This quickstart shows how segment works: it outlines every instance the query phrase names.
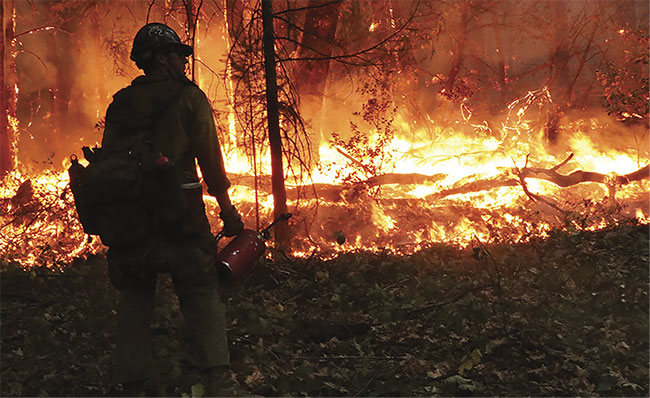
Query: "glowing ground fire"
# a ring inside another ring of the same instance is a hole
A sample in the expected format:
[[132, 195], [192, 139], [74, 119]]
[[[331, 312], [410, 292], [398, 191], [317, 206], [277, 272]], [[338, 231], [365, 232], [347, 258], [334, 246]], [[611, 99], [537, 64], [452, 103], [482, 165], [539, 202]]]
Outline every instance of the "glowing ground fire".
[[[405, 121], [396, 121], [399, 131], [384, 149], [392, 160], [381, 175], [351, 181], [344, 178], [369, 159], [354, 159], [343, 149], [331, 144], [323, 144], [319, 149], [320, 166], [313, 171], [311, 185], [304, 181], [288, 183], [289, 205], [299, 221], [294, 225], [293, 256], [308, 256], [317, 251], [324, 257], [351, 250], [389, 250], [398, 254], [410, 253], [435, 242], [447, 242], [466, 246], [480, 242], [517, 241], [546, 236], [553, 228], [593, 230], [631, 219], [644, 223], [649, 223], [648, 196], [650, 184], [636, 153], [601, 148], [582, 132], [576, 130], [565, 143], [573, 155], [566, 161], [566, 150], [559, 157], [548, 153], [541, 132], [531, 131], [522, 106], [517, 111], [517, 128], [511, 131], [501, 125], [504, 137], [469, 135], [459, 132], [444, 133], [437, 142], [418, 138]], [[68, 184], [65, 161], [61, 169], [30, 176], [16, 171], [7, 177], [0, 193], [2, 256], [25, 267], [38, 266], [60, 267], [76, 257], [103, 250], [99, 239], [86, 236], [78, 223]], [[256, 206], [263, 221], [271, 220], [273, 201], [265, 175], [269, 170], [261, 169], [257, 204], [248, 161], [243, 155], [229, 156], [227, 163], [233, 184], [231, 195], [250, 227], [254, 228]], [[565, 186], [557, 179], [577, 170], [584, 170], [602, 178], [575, 182]], [[216, 221], [218, 209], [213, 198], [205, 196], [210, 218]], [[630, 176], [636, 170], [638, 175], [628, 181], [615, 176]], [[519, 138], [515, 141], [509, 139], [513, 133]]]

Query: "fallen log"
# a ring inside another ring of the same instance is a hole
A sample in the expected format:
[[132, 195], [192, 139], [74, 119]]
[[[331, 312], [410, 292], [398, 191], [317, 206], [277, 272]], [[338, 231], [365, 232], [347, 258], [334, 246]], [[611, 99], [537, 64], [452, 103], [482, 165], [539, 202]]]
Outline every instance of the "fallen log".
[[440, 173], [432, 175], [426, 175], [415, 173], [405, 174], [391, 173], [373, 177], [361, 182], [353, 185], [381, 186], [379, 185], [398, 184], [405, 185], [409, 184], [422, 185], [427, 183], [431, 184], [445, 179], [448, 175]]
[[584, 182], [594, 182], [607, 184], [624, 185], [634, 181], [650, 178], [649, 171], [650, 164], [631, 173], [623, 175], [616, 175], [612, 176], [595, 172], [583, 171], [581, 170], [575, 171], [568, 175], [562, 175], [556, 171], [559, 166], [564, 164], [573, 157], [572, 153], [568, 158], [559, 165], [549, 169], [526, 167], [518, 173], [524, 178], [534, 178], [543, 179], [552, 182], [561, 187], [566, 187], [578, 184]]
[[579, 170], [567, 175], [560, 174], [556, 171], [574, 157], [572, 152], [566, 159], [557, 165], [549, 169], [527, 167], [528, 161], [528, 155], [526, 161], [524, 168], [520, 170], [515, 166], [515, 171], [519, 178], [522, 188], [528, 197], [534, 201], [540, 201], [557, 210], [563, 213], [567, 213], [567, 211], [561, 208], [555, 201], [540, 195], [535, 194], [529, 191], [525, 179], [528, 177], [542, 179], [552, 182], [561, 187], [566, 187], [585, 182], [595, 182], [605, 184], [608, 189], [610, 198], [614, 198], [616, 193], [616, 186], [625, 185], [631, 182], [649, 178], [649, 164], [634, 172], [624, 175], [616, 175], [612, 176], [594, 172], [587, 172]]
[[[623, 175], [610, 175], [587, 171], [578, 170], [567, 175], [561, 174], [557, 171], [575, 156], [571, 153], [564, 161], [549, 169], [527, 166], [528, 160], [522, 170], [516, 167], [494, 177], [476, 180], [428, 195], [425, 199], [430, 200], [437, 200], [453, 195], [473, 193], [505, 187], [510, 187], [522, 185], [526, 194], [534, 200], [541, 198], [537, 195], [530, 193], [525, 185], [525, 179], [532, 178], [545, 180], [553, 183], [561, 187], [567, 187], [586, 182], [594, 182], [607, 185], [613, 196], [616, 186], [626, 185], [632, 182], [650, 178], [650, 164], [633, 172]], [[334, 185], [336, 184], [319, 183], [298, 187], [288, 187], [287, 192], [289, 200], [295, 200], [299, 197], [306, 199], [317, 199], [336, 202], [342, 199], [345, 192], [352, 192], [372, 187], [394, 184], [403, 185], [416, 185], [433, 184], [446, 178], [445, 174], [426, 175], [415, 173], [405, 174], [389, 173], [383, 175], [372, 177], [366, 180], [352, 184]], [[254, 190], [255, 182], [253, 175], [228, 174], [229, 179], [236, 185], [246, 186]], [[270, 176], [263, 175], [258, 177], [258, 188], [264, 194], [270, 194]]]
[[[573, 156], [571, 153], [563, 162], [549, 169], [528, 167], [526, 166], [522, 169], [514, 168], [514, 173], [520, 179], [512, 178], [511, 172], [509, 171], [492, 178], [473, 181], [456, 187], [444, 190], [427, 196], [428, 199], [441, 199], [451, 195], [472, 193], [491, 190], [496, 188], [520, 185], [527, 178], [533, 178], [546, 180], [552, 182], [561, 187], [567, 187], [585, 182], [593, 182], [606, 184], [612, 193], [615, 185], [625, 185], [632, 182], [650, 178], [650, 164], [643, 167], [638, 170], [628, 174], [622, 175], [608, 175], [595, 172], [583, 171], [579, 170], [568, 175], [564, 175], [557, 172], [558, 168], [566, 164]], [[525, 185], [524, 187], [525, 192], [531, 196]], [[538, 195], [536, 199], [541, 199]]]
[[444, 198], [452, 195], [473, 193], [490, 190], [502, 187], [510, 187], [519, 185], [519, 181], [516, 179], [511, 177], [509, 173], [504, 173], [492, 178], [473, 181], [453, 188], [447, 189], [441, 191], [427, 196], [426, 198], [435, 200]]
[[[390, 173], [372, 177], [366, 180], [351, 184], [340, 184], [340, 185], [321, 183], [316, 183], [298, 187], [294, 186], [287, 187], [287, 194], [289, 199], [296, 199], [300, 192], [302, 197], [315, 198], [310, 193], [316, 191], [316, 197], [327, 200], [340, 200], [344, 191], [351, 191], [373, 187], [392, 184], [407, 185], [417, 185], [432, 184], [446, 178], [445, 174], [426, 175], [415, 173], [404, 174], [394, 173]], [[254, 190], [255, 182], [254, 176], [228, 173], [228, 179], [235, 185], [244, 186]], [[258, 189], [265, 194], [271, 194], [270, 176], [266, 175], [258, 176]], [[204, 192], [208, 188], [204, 186]]]

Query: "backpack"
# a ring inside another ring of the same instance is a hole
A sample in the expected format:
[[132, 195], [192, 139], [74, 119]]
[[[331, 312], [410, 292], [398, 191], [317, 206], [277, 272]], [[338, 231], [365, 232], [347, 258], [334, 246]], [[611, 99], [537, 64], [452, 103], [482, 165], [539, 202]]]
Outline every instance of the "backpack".
[[[113, 249], [128, 250], [135, 247], [153, 247], [160, 241], [161, 231], [164, 227], [179, 223], [185, 212], [187, 204], [180, 182], [172, 162], [160, 153], [153, 153], [152, 144], [153, 124], [177, 96], [184, 87], [180, 87], [176, 92], [160, 102], [151, 115], [146, 115], [127, 126], [118, 125], [125, 131], [120, 131], [121, 141], [110, 148], [82, 148], [85, 159], [90, 163], [85, 167], [80, 164], [75, 154], [71, 156], [71, 165], [68, 170], [70, 185], [78, 215], [85, 232], [90, 235], [99, 235], [103, 244]], [[117, 102], [120, 93], [115, 96]]]

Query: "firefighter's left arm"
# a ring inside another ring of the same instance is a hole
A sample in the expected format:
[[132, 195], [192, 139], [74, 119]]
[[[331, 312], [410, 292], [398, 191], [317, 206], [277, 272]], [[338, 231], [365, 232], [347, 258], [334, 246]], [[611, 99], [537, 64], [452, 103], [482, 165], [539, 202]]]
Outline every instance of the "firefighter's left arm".
[[242, 231], [244, 226], [241, 217], [232, 203], [228, 191], [230, 183], [226, 175], [225, 166], [210, 104], [204, 93], [198, 89], [194, 90], [188, 90], [193, 97], [192, 101], [194, 121], [190, 139], [204, 179], [208, 187], [208, 193], [216, 198], [221, 209], [220, 216], [224, 223], [224, 235], [229, 236], [237, 235]]
[[227, 190], [230, 186], [230, 182], [227, 177], [222, 152], [218, 138], [211, 107], [207, 98], [203, 92], [198, 89], [185, 91], [189, 94], [190, 114], [193, 120], [192, 127], [189, 133], [192, 150], [198, 162], [203, 178], [207, 185], [209, 194], [216, 197], [223, 196], [224, 192], [227, 194]]

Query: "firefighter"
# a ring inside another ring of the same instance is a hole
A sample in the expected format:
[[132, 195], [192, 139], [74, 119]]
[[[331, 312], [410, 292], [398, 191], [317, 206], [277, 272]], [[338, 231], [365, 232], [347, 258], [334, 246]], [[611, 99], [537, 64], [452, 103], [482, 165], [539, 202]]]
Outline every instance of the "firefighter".
[[[160, 23], [150, 23], [141, 28], [135, 36], [130, 57], [145, 74], [133, 80], [130, 86], [117, 93], [107, 111], [102, 147], [119, 145], [121, 131], [127, 125], [136, 125], [151, 114], [150, 109], [170, 97], [169, 104], [156, 120], [151, 121], [153, 147], [174, 165], [188, 204], [179, 226], [161, 232], [169, 258], [171, 278], [187, 328], [196, 364], [201, 371], [207, 395], [232, 395], [232, 391], [226, 390], [230, 377], [224, 306], [219, 295], [217, 276], [214, 265], [215, 245], [206, 214], [196, 167], [197, 161], [209, 195], [215, 196], [220, 207], [225, 236], [235, 236], [243, 230], [243, 223], [228, 194], [229, 185], [210, 104], [204, 92], [185, 77], [185, 67], [193, 49], [181, 42], [178, 35], [169, 27]], [[122, 384], [124, 394], [130, 396], [144, 396], [155, 382], [149, 381], [155, 376], [152, 354], [150, 327], [153, 311], [157, 274], [151, 272], [144, 277], [128, 273], [122, 263], [130, 261], [123, 254], [108, 248], [109, 278], [121, 294], [118, 310], [114, 371], [117, 381]]]

